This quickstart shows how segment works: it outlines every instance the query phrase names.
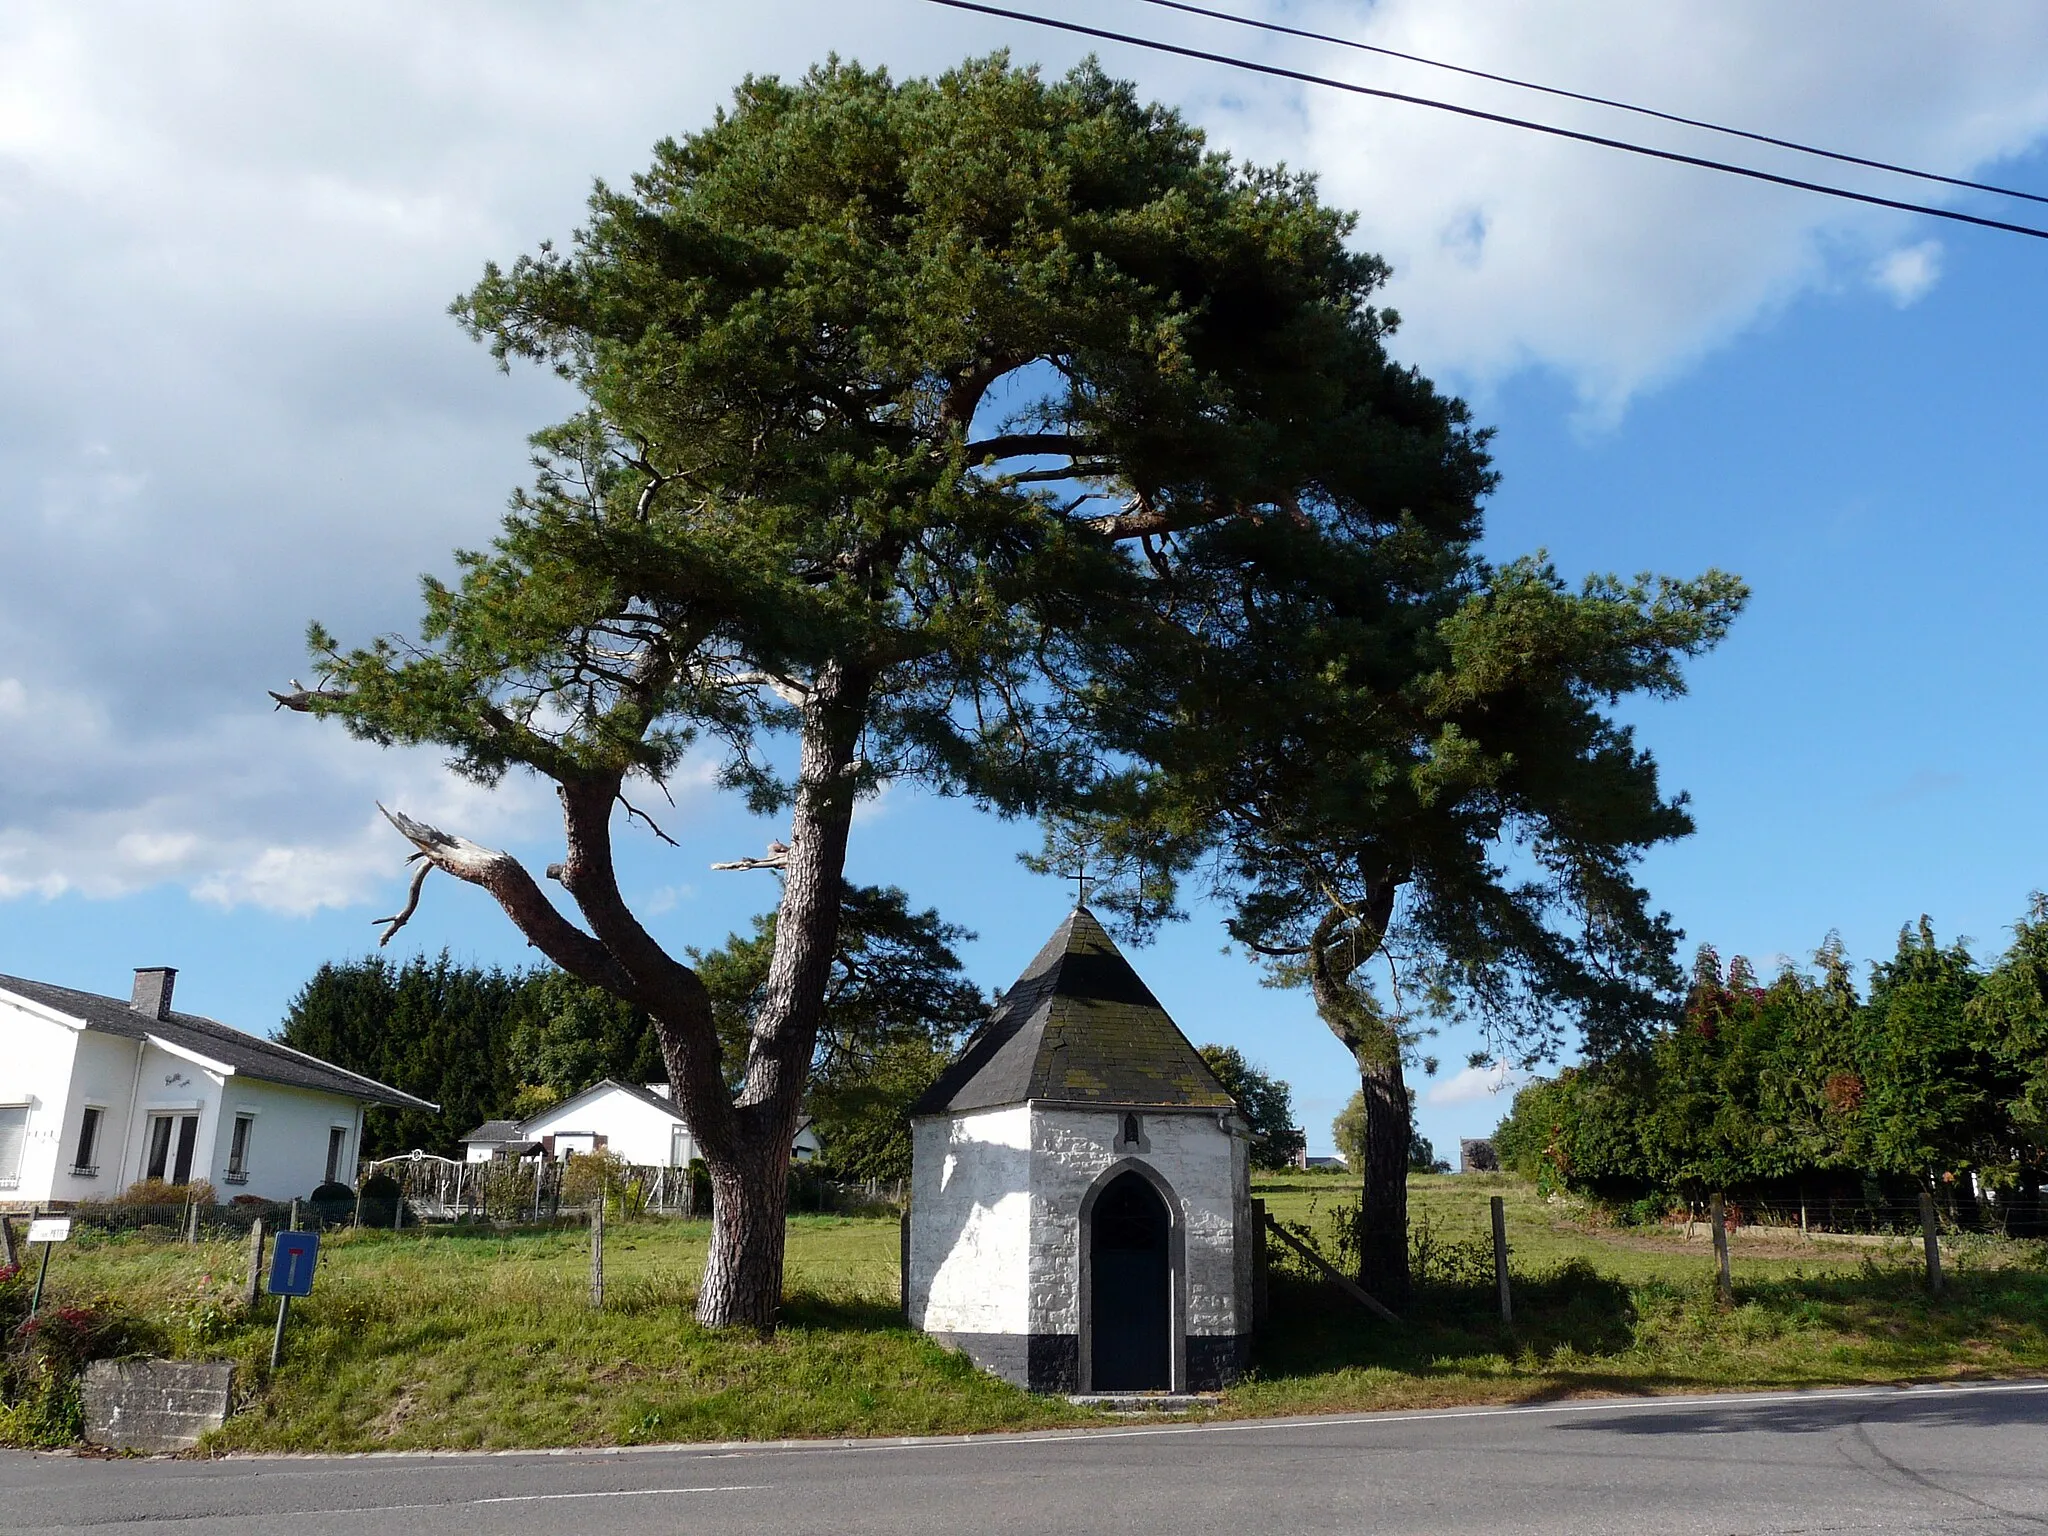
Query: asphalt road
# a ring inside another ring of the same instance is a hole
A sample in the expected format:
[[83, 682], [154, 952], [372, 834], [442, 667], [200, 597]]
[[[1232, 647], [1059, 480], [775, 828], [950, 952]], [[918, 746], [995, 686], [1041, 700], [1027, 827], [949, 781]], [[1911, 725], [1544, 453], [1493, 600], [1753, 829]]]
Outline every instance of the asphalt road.
[[292, 1536], [507, 1536], [769, 1533], [1088, 1533], [1256, 1536], [1263, 1532], [1655, 1533], [1822, 1532], [2004, 1533], [2048, 1531], [2048, 1382], [1715, 1398], [1572, 1402], [1503, 1409], [1131, 1428], [1030, 1436], [491, 1456], [254, 1457], [209, 1462], [0, 1455], [0, 1531], [284, 1532]]

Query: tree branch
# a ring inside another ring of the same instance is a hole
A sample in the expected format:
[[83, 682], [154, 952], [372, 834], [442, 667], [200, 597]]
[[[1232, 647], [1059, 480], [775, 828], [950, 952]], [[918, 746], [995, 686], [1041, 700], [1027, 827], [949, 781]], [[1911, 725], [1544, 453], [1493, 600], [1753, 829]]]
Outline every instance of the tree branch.
[[671, 847], [680, 847], [677, 841], [663, 830], [650, 816], [633, 805], [620, 790], [616, 795], [617, 803], [624, 808], [630, 819], [637, 819], [646, 825], [658, 839]]
[[341, 697], [322, 688], [309, 689], [294, 677], [289, 682], [289, 692], [266, 690], [275, 702], [274, 708], [306, 713], [314, 712], [316, 701], [335, 699]]
[[[380, 804], [377, 808], [416, 849], [426, 864], [488, 891], [530, 942], [563, 969], [592, 984], [638, 1000], [642, 994], [602, 945], [570, 923], [548, 900], [526, 869], [509, 853], [488, 848], [413, 819]], [[419, 875], [414, 876], [417, 895]]]
[[719, 686], [748, 687], [767, 687], [787, 703], [800, 707], [813, 693], [811, 686], [797, 680], [764, 671], [738, 672], [718, 679]]
[[1079, 520], [1081, 525], [1104, 537], [1118, 541], [1150, 535], [1167, 534], [1220, 521], [1227, 517], [1242, 514], [1246, 509], [1239, 505], [1220, 508], [1210, 505], [1182, 506], [1170, 511], [1155, 507], [1143, 492], [1133, 496], [1121, 512]]
[[1004, 353], [974, 361], [956, 375], [941, 404], [940, 423], [942, 430], [953, 428], [965, 431], [988, 388], [1004, 374], [1031, 361], [1029, 355], [1018, 353]]
[[713, 863], [710, 868], [715, 871], [739, 871], [761, 869], [783, 870], [787, 868], [790, 847], [780, 841], [770, 842], [766, 855], [762, 857], [747, 857], [736, 860]]
[[425, 880], [436, 866], [417, 851], [407, 861], [419, 863], [411, 882], [407, 899], [401, 910], [393, 916], [373, 919], [373, 924], [385, 924], [385, 929], [379, 939], [379, 948], [384, 947], [390, 940], [410, 919], [417, 909]]
[[1088, 451], [1090, 439], [1075, 433], [1006, 433], [967, 444], [965, 450], [967, 457], [973, 461], [1027, 456], [1056, 455], [1079, 456]]

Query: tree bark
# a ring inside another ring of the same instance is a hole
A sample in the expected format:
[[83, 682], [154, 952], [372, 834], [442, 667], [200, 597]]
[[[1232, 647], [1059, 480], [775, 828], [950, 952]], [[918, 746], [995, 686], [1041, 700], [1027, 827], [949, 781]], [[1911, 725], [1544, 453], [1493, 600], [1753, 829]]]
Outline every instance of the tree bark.
[[781, 1294], [788, 1167], [836, 947], [843, 869], [855, 793], [858, 744], [873, 685], [867, 673], [834, 665], [823, 672], [802, 702], [799, 766], [774, 953], [763, 1007], [754, 1022], [744, 1079], [736, 1096], [726, 1081], [708, 996], [697, 973], [668, 954], [646, 931], [618, 891], [609, 825], [624, 771], [580, 770], [557, 779], [566, 833], [565, 858], [548, 872], [575, 901], [590, 930], [580, 930], [552, 904], [517, 859], [388, 811], [386, 815], [432, 865], [489, 891], [524, 934], [562, 969], [645, 1008], [656, 1026], [673, 1093], [701, 1147], [713, 1187], [713, 1232], [696, 1315], [706, 1326], [774, 1327]]
[[1411, 1133], [1410, 1108], [1402, 1071], [1398, 1041], [1388, 1040], [1386, 1051], [1358, 1055], [1365, 1112], [1365, 1126], [1361, 1213], [1358, 1240], [1360, 1285], [1392, 1307], [1404, 1305], [1410, 1286], [1407, 1235], [1406, 1181]]
[[754, 1025], [743, 1083], [732, 1107], [732, 1136], [703, 1142], [713, 1190], [713, 1229], [696, 1311], [706, 1326], [773, 1327], [779, 1308], [783, 1276], [788, 1167], [837, 944], [843, 868], [854, 800], [858, 742], [871, 685], [865, 675], [827, 668], [803, 706], [799, 771], [773, 955], [763, 1005]]
[[1319, 1015], [1352, 1055], [1358, 1067], [1366, 1119], [1358, 1241], [1360, 1286], [1392, 1307], [1404, 1303], [1410, 1290], [1406, 1211], [1406, 1181], [1411, 1133], [1409, 1098], [1404, 1084], [1398, 1027], [1379, 1014], [1367, 995], [1351, 984], [1353, 975], [1379, 951], [1392, 916], [1399, 885], [1391, 879], [1373, 882], [1361, 909], [1330, 908], [1309, 942], [1310, 981]]

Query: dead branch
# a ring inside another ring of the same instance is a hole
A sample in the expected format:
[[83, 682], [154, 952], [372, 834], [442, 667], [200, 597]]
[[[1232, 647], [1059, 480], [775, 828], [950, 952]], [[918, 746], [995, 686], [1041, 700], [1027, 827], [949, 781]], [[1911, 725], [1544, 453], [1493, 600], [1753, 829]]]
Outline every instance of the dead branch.
[[766, 856], [744, 858], [737, 860], [713, 863], [710, 868], [715, 871], [734, 871], [764, 869], [783, 870], [787, 868], [788, 856], [791, 850], [788, 845], [779, 841], [769, 843]]
[[407, 860], [418, 864], [410, 884], [407, 900], [400, 911], [392, 916], [373, 919], [373, 923], [386, 925], [379, 939], [379, 947], [384, 947], [390, 940], [413, 916], [419, 905], [423, 885], [435, 866], [422, 854], [416, 852]]
[[801, 706], [810, 699], [814, 691], [811, 686], [800, 681], [763, 671], [732, 673], [717, 680], [720, 686], [745, 687], [767, 687], [790, 705]]
[[415, 848], [428, 864], [490, 893], [527, 939], [559, 966], [584, 980], [630, 997], [636, 995], [635, 985], [602, 944], [567, 920], [549, 901], [523, 865], [508, 852], [491, 849], [417, 821], [380, 803], [378, 809]]
[[274, 707], [278, 709], [289, 709], [299, 712], [312, 712], [315, 700], [335, 697], [323, 689], [308, 689], [299, 679], [294, 678], [289, 681], [289, 691], [266, 690], [275, 702]]

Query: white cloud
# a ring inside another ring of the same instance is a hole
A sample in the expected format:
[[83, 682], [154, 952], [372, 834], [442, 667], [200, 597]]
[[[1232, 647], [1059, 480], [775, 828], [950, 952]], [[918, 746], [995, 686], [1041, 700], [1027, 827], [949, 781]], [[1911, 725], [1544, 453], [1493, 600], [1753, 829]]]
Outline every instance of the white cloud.
[[1478, 1102], [1518, 1087], [1529, 1080], [1529, 1075], [1500, 1063], [1490, 1067], [1466, 1067], [1447, 1079], [1432, 1084], [1422, 1097], [1425, 1105], [1442, 1106]]
[[[623, 181], [658, 137], [700, 125], [746, 71], [795, 72], [832, 50], [913, 74], [1004, 43], [1057, 71], [1087, 51], [1085, 41], [926, 8], [767, 0], [739, 9], [654, 4], [279, 7], [211, 0], [15, 6], [0, 10], [0, 897], [178, 885], [208, 900], [308, 911], [388, 886], [392, 848], [369, 803], [400, 794], [479, 835], [507, 836], [536, 803], [455, 783], [426, 755], [381, 753], [312, 722], [271, 715], [262, 691], [303, 667], [300, 633], [317, 616], [350, 639], [413, 624], [418, 573], [489, 537], [506, 491], [524, 477], [524, 433], [564, 412], [561, 386], [529, 372], [502, 379], [442, 312], [481, 267], [572, 229], [593, 175]], [[1902, 303], [1939, 275], [1939, 252], [1906, 219], [1449, 118], [1105, 46], [1104, 64], [1186, 109], [1234, 152], [1317, 170], [1332, 201], [1361, 209], [1359, 242], [1391, 257], [1405, 357], [1480, 391], [1530, 367], [1555, 371], [1605, 416], [1809, 290], [1871, 281]], [[1908, 4], [1523, 6], [1504, 0], [1386, 0], [1370, 9], [1331, 2], [1286, 7], [1290, 21], [1964, 174], [2035, 142], [2048, 124], [2048, 9], [2019, 0], [1936, 10]], [[1158, 13], [1125, 18], [1136, 28], [1577, 125], [1594, 114]]]
[[[1402, 343], [1427, 365], [1483, 390], [1528, 366], [1553, 370], [1572, 381], [1592, 414], [1612, 419], [1636, 392], [1662, 382], [1803, 293], [1856, 273], [1912, 223], [1904, 216], [1380, 101], [1309, 92], [1306, 144], [1289, 155], [1319, 169], [1332, 199], [1361, 209], [1361, 239], [1396, 265], [1391, 298], [1407, 320]], [[1981, 170], [2039, 140], [2048, 124], [2048, 10], [2025, 3], [1939, 10], [1907, 5], [1659, 5], [1590, 0], [1562, 9], [1491, 0], [1386, 0], [1362, 20], [1350, 6], [1326, 4], [1313, 13], [1324, 28], [1412, 52], [1954, 175]], [[1939, 203], [1939, 189], [1386, 61], [1362, 61], [1344, 68], [1345, 78], [1839, 185]], [[1923, 259], [1929, 282], [1938, 248]]]
[[1943, 251], [1940, 241], [1928, 240], [1892, 251], [1878, 260], [1871, 269], [1871, 278], [1874, 285], [1889, 296], [1899, 308], [1909, 307], [1930, 291], [1940, 279]]

